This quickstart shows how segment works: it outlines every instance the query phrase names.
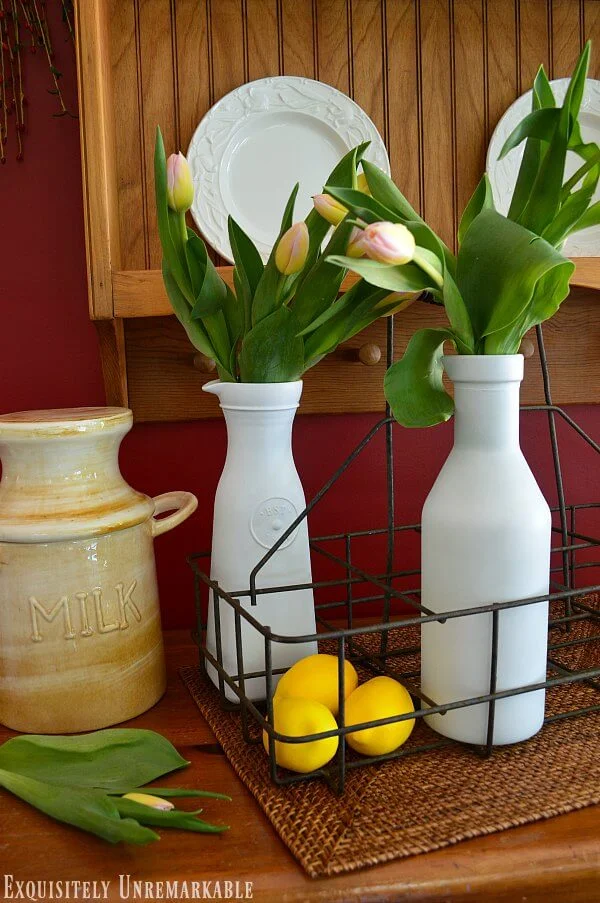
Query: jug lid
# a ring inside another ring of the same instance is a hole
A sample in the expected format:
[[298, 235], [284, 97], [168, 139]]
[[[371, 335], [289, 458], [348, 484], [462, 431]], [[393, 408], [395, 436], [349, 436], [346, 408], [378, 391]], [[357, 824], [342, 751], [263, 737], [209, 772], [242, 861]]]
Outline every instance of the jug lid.
[[0, 458], [3, 470], [0, 485], [0, 542], [37, 543], [82, 539], [99, 536], [139, 524], [150, 518], [154, 512], [153, 500], [129, 486], [120, 473], [118, 461], [119, 443], [132, 426], [132, 413], [128, 408], [108, 407], [87, 407], [18, 412], [0, 415]]

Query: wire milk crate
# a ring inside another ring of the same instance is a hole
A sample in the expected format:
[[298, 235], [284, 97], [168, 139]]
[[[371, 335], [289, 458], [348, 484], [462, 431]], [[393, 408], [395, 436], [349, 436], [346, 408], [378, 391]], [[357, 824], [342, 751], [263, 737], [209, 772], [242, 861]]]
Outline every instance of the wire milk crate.
[[[224, 708], [239, 708], [241, 730], [247, 743], [261, 743], [261, 733], [266, 732], [272, 781], [282, 785], [319, 777], [325, 779], [339, 794], [343, 791], [347, 770], [398, 757], [418, 754], [458, 743], [438, 735], [424, 725], [422, 717], [468, 706], [487, 705], [487, 743], [470, 749], [483, 756], [493, 752], [495, 711], [498, 700], [544, 688], [547, 692], [546, 723], [600, 711], [600, 604], [593, 594], [600, 593], [600, 585], [581, 585], [588, 569], [600, 568], [600, 538], [580, 529], [582, 520], [600, 509], [600, 502], [567, 504], [557, 430], [559, 419], [597, 454], [600, 447], [563, 409], [553, 404], [542, 329], [536, 329], [546, 403], [520, 407], [523, 415], [546, 411], [558, 503], [553, 509], [553, 548], [550, 596], [509, 601], [436, 614], [421, 602], [418, 568], [396, 567], [394, 554], [419, 540], [420, 524], [395, 524], [394, 433], [399, 427], [386, 409], [386, 416], [378, 421], [248, 575], [248, 586], [226, 593], [203, 569], [210, 553], [194, 554], [188, 559], [194, 573], [197, 628], [201, 665], [213, 667]], [[313, 562], [323, 560], [337, 576], [302, 585], [258, 587], [260, 571], [294, 531], [334, 487], [375, 438], [384, 434], [387, 522], [379, 528], [328, 534], [311, 539]], [[273, 667], [274, 644], [301, 644], [317, 640], [321, 651], [337, 654], [339, 689], [338, 729], [300, 737], [285, 736], [273, 728], [273, 696], [277, 678], [284, 670]], [[489, 692], [439, 705], [419, 687], [419, 627], [430, 622], [484, 615], [491, 617]], [[549, 600], [549, 643], [546, 681], [503, 691], [497, 689], [498, 640], [500, 612]], [[345, 719], [345, 659], [349, 659], [364, 676], [387, 675], [403, 683], [415, 700], [415, 712], [346, 726]], [[259, 595], [313, 589], [319, 634], [299, 636], [277, 635], [252, 615]], [[276, 765], [275, 742], [304, 743], [338, 735], [340, 740], [335, 757], [326, 767], [303, 775], [289, 772]], [[414, 718], [417, 726], [408, 742], [390, 754], [368, 757], [355, 755], [343, 741], [347, 733]], [[234, 619], [237, 674], [229, 675], [223, 666], [220, 611], [227, 611]], [[256, 630], [264, 647], [264, 670], [245, 671], [242, 633]], [[373, 540], [384, 543], [385, 568], [367, 568], [358, 563]], [[216, 653], [206, 648], [206, 594], [212, 595]], [[264, 703], [253, 701], [245, 691], [247, 680], [263, 677], [267, 695]], [[387, 332], [387, 360], [393, 361], [393, 327], [390, 321]], [[234, 705], [226, 700], [226, 689], [238, 700]]]

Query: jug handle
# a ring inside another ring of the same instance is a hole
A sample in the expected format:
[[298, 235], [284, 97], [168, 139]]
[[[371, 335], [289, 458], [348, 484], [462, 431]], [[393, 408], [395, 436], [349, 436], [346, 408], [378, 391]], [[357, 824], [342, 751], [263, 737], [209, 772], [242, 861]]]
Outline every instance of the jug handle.
[[[154, 497], [155, 508], [152, 520], [152, 535], [156, 537], [174, 528], [188, 518], [197, 508], [198, 500], [192, 493], [185, 491], [172, 491]], [[155, 516], [167, 511], [174, 511], [167, 517], [157, 520]]]

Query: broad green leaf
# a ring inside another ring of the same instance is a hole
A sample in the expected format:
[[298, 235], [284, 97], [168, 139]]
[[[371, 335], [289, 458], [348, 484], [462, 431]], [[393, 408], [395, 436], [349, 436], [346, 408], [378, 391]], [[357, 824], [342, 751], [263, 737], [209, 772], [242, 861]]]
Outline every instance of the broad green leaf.
[[443, 299], [446, 312], [455, 337], [458, 352], [464, 354], [474, 353], [474, 346], [475, 342], [471, 320], [465, 303], [452, 276], [447, 271], [444, 278], [443, 293]]
[[[508, 213], [508, 218], [516, 221], [521, 215], [526, 206], [542, 160], [542, 144], [538, 139], [530, 138], [527, 139]], [[540, 109], [544, 106], [543, 99], [534, 88], [532, 95], [532, 112]], [[538, 71], [538, 78], [541, 72]]]
[[461, 218], [458, 230], [458, 238], [459, 244], [461, 244], [467, 231], [473, 220], [483, 209], [494, 209], [494, 204], [492, 190], [490, 182], [486, 172], [484, 174], [466, 206]]
[[264, 266], [259, 253], [252, 241], [230, 215], [228, 221], [228, 230], [230, 243], [235, 264], [234, 278], [238, 287], [237, 292], [239, 300], [243, 306], [244, 314], [244, 333], [251, 328], [252, 299], [264, 270]]
[[475, 219], [466, 234], [458, 256], [457, 284], [470, 316], [476, 342], [485, 336], [508, 327], [521, 316], [532, 300], [538, 281], [553, 268], [558, 268], [557, 280], [568, 289], [568, 281], [574, 266], [547, 242], [493, 210], [484, 210]]
[[202, 319], [202, 323], [205, 330], [215, 351], [214, 358], [217, 364], [218, 373], [220, 378], [226, 381], [232, 381], [233, 375], [230, 370], [232, 345], [230, 339], [228, 326], [223, 311], [220, 310], [212, 314], [206, 314]]
[[507, 138], [500, 152], [498, 159], [502, 159], [513, 149], [517, 147], [520, 143], [528, 138], [533, 138], [550, 143], [560, 119], [560, 110], [556, 108], [536, 109], [522, 119]]
[[111, 843], [123, 841], [139, 844], [145, 844], [159, 839], [159, 835], [129, 818], [121, 818], [118, 808], [113, 799], [101, 791], [87, 787], [74, 787], [62, 786], [57, 783], [48, 783], [22, 774], [0, 769], [0, 785], [50, 817], [92, 833]]
[[244, 334], [244, 310], [241, 302], [228, 286], [226, 286], [226, 296], [222, 311], [228, 328], [229, 342], [231, 349], [235, 351], [236, 345], [238, 341]]
[[567, 296], [569, 291], [568, 281], [573, 270], [573, 265], [569, 266], [569, 261], [565, 267], [558, 266], [551, 269], [538, 280], [531, 300], [520, 316], [508, 328], [494, 332], [485, 339], [484, 354], [512, 354], [517, 353], [524, 335], [533, 327], [549, 319], [556, 313], [562, 302]]
[[161, 130], [157, 127], [154, 158], [155, 192], [158, 228], [163, 252], [173, 279], [176, 283], [180, 292], [190, 305], [194, 300], [188, 274], [183, 261], [173, 243], [169, 219], [169, 210], [167, 198], [167, 186], [166, 157]]
[[163, 280], [173, 311], [184, 328], [192, 345], [212, 360], [216, 358], [216, 353], [200, 320], [192, 319], [190, 306], [181, 292], [168, 266], [166, 259], [163, 258], [162, 269]]
[[194, 303], [191, 316], [195, 319], [201, 319], [207, 315], [213, 314], [222, 309], [226, 301], [227, 287], [208, 256], [204, 243], [192, 230], [188, 228], [188, 238], [185, 249], [194, 295]]
[[385, 313], [378, 305], [390, 294], [388, 290], [374, 288], [364, 281], [359, 281], [350, 289], [313, 324], [314, 328], [305, 340], [304, 352], [306, 368], [313, 366], [325, 355], [334, 350], [340, 343], [349, 339]]
[[372, 197], [379, 202], [386, 208], [394, 212], [403, 220], [409, 220], [424, 223], [424, 221], [401, 192], [390, 177], [374, 164], [363, 160], [363, 168]]
[[325, 251], [317, 260], [298, 288], [293, 298], [292, 307], [299, 331], [303, 330], [325, 310], [335, 302], [346, 271], [327, 261], [328, 255], [343, 254], [347, 247], [353, 226], [345, 219], [334, 231]]
[[554, 246], [560, 246], [573, 230], [589, 206], [595, 192], [600, 172], [600, 168], [596, 165], [595, 170], [594, 178], [589, 180], [578, 190], [572, 193], [562, 205], [556, 217], [543, 232], [543, 238]]
[[184, 811], [175, 809], [167, 810], [156, 809], [132, 800], [116, 797], [113, 801], [121, 817], [134, 819], [142, 825], [148, 825], [160, 827], [180, 829], [198, 833], [208, 833], [219, 834], [227, 830], [229, 826], [223, 825], [217, 826], [201, 820], [197, 816], [202, 810], [195, 812]]
[[533, 87], [533, 92], [537, 99], [538, 108], [547, 108], [556, 107], [556, 103], [551, 85], [549, 81], [543, 65], [541, 65], [538, 70], [535, 77]]
[[289, 198], [284, 211], [279, 234], [273, 246], [267, 263], [256, 287], [252, 308], [252, 322], [253, 326], [276, 310], [282, 304], [281, 291], [283, 281], [281, 275], [277, 269], [275, 261], [275, 252], [280, 239], [288, 231], [292, 224], [295, 202], [300, 184], [296, 183]]
[[327, 258], [328, 262], [355, 272], [371, 285], [393, 292], [421, 292], [427, 290], [436, 290], [440, 287], [419, 267], [413, 263], [395, 266], [382, 264], [365, 258], [358, 259], [350, 257], [335, 255]]
[[244, 382], [266, 383], [291, 381], [299, 379], [304, 369], [304, 351], [302, 339], [298, 335], [298, 328], [292, 312], [288, 307], [279, 307], [277, 310], [260, 320], [244, 337], [239, 355], [240, 378]]
[[126, 793], [163, 775], [188, 765], [168, 740], [159, 734], [149, 730], [135, 729], [108, 729], [87, 734], [68, 736], [24, 735], [9, 740], [0, 747], [0, 769], [56, 784], [96, 788], [113, 792]]
[[573, 124], [577, 119], [582, 99], [589, 62], [590, 46], [588, 41], [578, 61], [568, 87], [560, 113], [559, 119], [548, 148], [541, 162], [527, 202], [518, 220], [524, 226], [539, 235], [543, 234], [544, 229], [552, 222], [558, 212], [560, 205], [567, 149], [573, 128]]
[[573, 233], [593, 226], [600, 225], [600, 201], [598, 201], [588, 208], [588, 209], [578, 221], [575, 227], [570, 231]]
[[448, 420], [453, 415], [454, 405], [452, 399], [445, 390], [442, 379], [443, 373], [442, 359], [446, 340], [455, 343], [455, 337], [451, 330], [441, 328], [437, 329], [422, 329], [414, 334], [410, 340], [403, 357], [389, 368], [384, 379], [384, 393], [396, 420], [405, 427], [423, 427], [435, 425]]

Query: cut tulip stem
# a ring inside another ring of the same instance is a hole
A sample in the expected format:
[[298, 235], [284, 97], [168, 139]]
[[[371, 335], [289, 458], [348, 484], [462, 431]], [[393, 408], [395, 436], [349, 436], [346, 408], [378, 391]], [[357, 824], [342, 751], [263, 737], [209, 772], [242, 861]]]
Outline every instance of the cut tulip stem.
[[443, 275], [433, 266], [429, 262], [419, 255], [416, 250], [413, 256], [413, 262], [417, 264], [428, 276], [430, 276], [435, 283], [439, 288], [443, 288]]

